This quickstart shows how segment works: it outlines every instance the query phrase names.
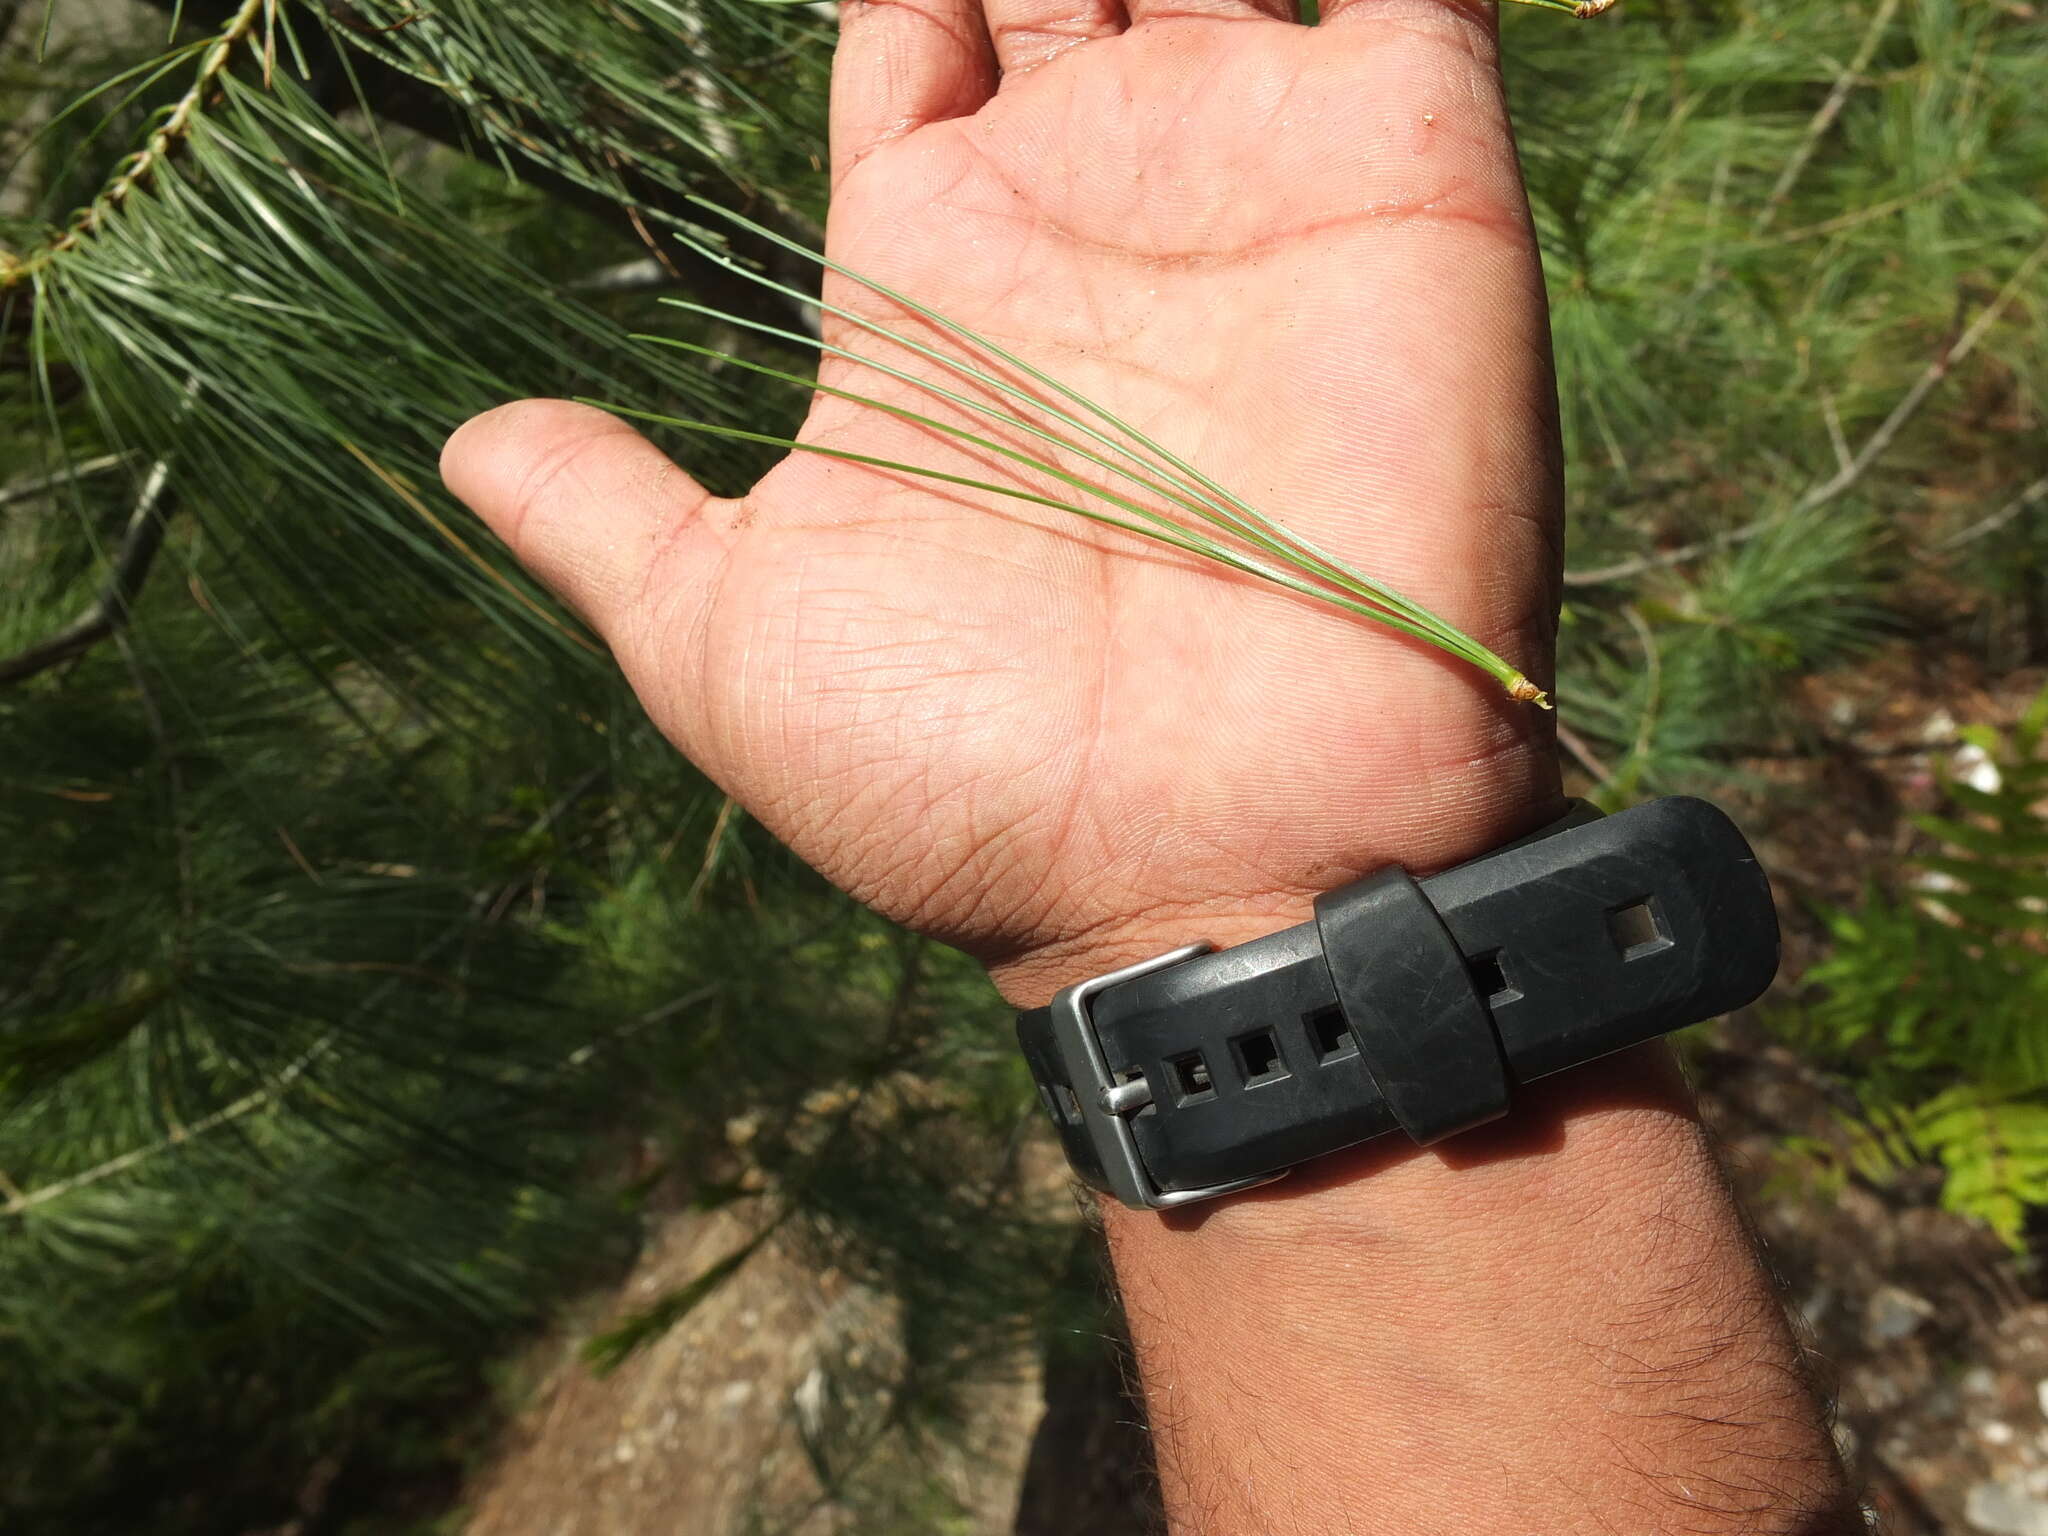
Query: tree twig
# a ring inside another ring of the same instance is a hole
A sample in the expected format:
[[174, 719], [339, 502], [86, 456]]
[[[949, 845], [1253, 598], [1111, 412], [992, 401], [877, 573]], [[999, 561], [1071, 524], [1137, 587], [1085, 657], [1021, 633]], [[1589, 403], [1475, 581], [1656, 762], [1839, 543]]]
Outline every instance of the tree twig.
[[1933, 548], [1936, 553], [1946, 553], [1999, 530], [2012, 522], [2029, 509], [2048, 500], [2048, 474], [2030, 484], [2003, 507], [1975, 523], [1935, 544]]
[[62, 471], [38, 478], [19, 481], [0, 487], [0, 506], [33, 499], [66, 487], [78, 481], [98, 475], [126, 464], [131, 456], [116, 452], [68, 466]]
[[1912, 192], [1847, 212], [1817, 223], [1793, 229], [1775, 237], [1780, 244], [1791, 244], [1822, 237], [1890, 216], [1918, 202], [1948, 192], [1961, 178], [1957, 175], [1943, 175]]
[[[294, 1085], [336, 1045], [340, 1030], [328, 1031], [280, 1071], [274, 1080], [187, 1125], [174, 1125], [159, 1139], [115, 1156], [80, 1172], [27, 1192], [0, 1174], [0, 1218], [17, 1216], [115, 1176], [263, 1110], [280, 1107]], [[715, 996], [723, 987], [715, 982], [689, 991], [629, 1022], [606, 1043], [615, 1043], [631, 1032], [664, 1021]], [[599, 1046], [586, 1044], [563, 1057], [556, 1070], [565, 1071], [584, 1067], [596, 1054]]]
[[1868, 25], [1855, 58], [1839, 73], [1832, 89], [1810, 122], [1802, 139], [1761, 208], [1752, 229], [1753, 237], [1765, 234], [1822, 141], [1843, 110], [1854, 87], [1860, 82], [1902, 1], [1883, 0]]
[[9, 657], [0, 658], [0, 687], [18, 683], [84, 654], [128, 624], [132, 608], [161, 549], [174, 499], [169, 488], [169, 461], [160, 460], [150, 467], [98, 596], [82, 614], [50, 636]]
[[1555, 733], [1558, 742], [1594, 780], [1597, 785], [1604, 785], [1612, 779], [1611, 771], [1581, 736], [1560, 721], [1555, 724]]
[[128, 1151], [88, 1169], [26, 1193], [20, 1193], [0, 1204], [0, 1217], [13, 1217], [102, 1181], [278, 1102], [315, 1061], [331, 1049], [338, 1032], [329, 1032], [283, 1070], [273, 1082], [188, 1125], [175, 1125], [156, 1141]]
[[250, 39], [260, 22], [265, 22], [265, 73], [268, 78], [275, 23], [275, 0], [243, 0], [203, 56], [195, 82], [154, 131], [143, 148], [127, 158], [115, 176], [57, 238], [22, 257], [0, 251], [0, 290], [30, 275], [98, 229], [107, 216], [150, 179], [164, 159], [184, 137], [238, 45]]

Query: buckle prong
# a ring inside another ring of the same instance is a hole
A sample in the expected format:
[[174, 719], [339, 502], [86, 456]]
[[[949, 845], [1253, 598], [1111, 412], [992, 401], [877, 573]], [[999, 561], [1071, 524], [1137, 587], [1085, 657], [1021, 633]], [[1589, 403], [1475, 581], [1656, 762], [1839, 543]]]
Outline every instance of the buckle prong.
[[1091, 1015], [1091, 999], [1110, 987], [1194, 959], [1212, 950], [1210, 943], [1198, 942], [1067, 987], [1055, 997], [1050, 1010], [1054, 1042], [1076, 1092], [1084, 1127], [1098, 1154], [1110, 1192], [1127, 1206], [1157, 1210], [1171, 1209], [1264, 1185], [1285, 1176], [1286, 1170], [1189, 1190], [1166, 1191], [1156, 1184], [1142, 1160], [1128, 1117], [1154, 1101], [1151, 1084], [1142, 1077], [1126, 1082], [1117, 1080], [1108, 1067]]

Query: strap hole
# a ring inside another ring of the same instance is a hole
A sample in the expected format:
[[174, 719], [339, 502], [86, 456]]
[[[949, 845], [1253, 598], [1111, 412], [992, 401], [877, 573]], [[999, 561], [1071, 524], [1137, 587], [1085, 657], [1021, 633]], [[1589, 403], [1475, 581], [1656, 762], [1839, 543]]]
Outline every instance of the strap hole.
[[1184, 1105], [1214, 1096], [1215, 1085], [1206, 1060], [1200, 1052], [1169, 1059], [1167, 1064], [1172, 1075], [1179, 1102]]
[[1610, 912], [1608, 916], [1609, 933], [1622, 960], [1630, 962], [1672, 947], [1673, 943], [1659, 917], [1651, 898], [1646, 896]]
[[1348, 1021], [1341, 1008], [1333, 1006], [1319, 1009], [1306, 1015], [1304, 1019], [1320, 1063], [1326, 1063], [1357, 1055], [1357, 1044], [1349, 1028]]
[[1281, 1079], [1290, 1075], [1283, 1059], [1278, 1040], [1274, 1032], [1268, 1029], [1238, 1038], [1231, 1042], [1246, 1085], [1253, 1086]]
[[1068, 1124], [1079, 1124], [1082, 1118], [1081, 1108], [1073, 1089], [1068, 1085], [1063, 1083], [1055, 1085], [1056, 1104], [1049, 1105], [1056, 1121], [1061, 1120]]
[[1519, 1000], [1523, 994], [1508, 976], [1502, 951], [1496, 950], [1472, 958], [1468, 963], [1476, 989], [1491, 1007]]

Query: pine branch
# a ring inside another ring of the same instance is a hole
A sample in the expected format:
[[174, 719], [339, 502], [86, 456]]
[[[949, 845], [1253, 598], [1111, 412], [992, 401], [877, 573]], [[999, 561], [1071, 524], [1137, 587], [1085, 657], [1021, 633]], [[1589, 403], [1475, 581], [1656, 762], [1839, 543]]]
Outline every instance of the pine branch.
[[9, 657], [0, 658], [0, 687], [16, 684], [83, 655], [125, 627], [162, 546], [174, 500], [170, 491], [168, 461], [160, 460], [151, 467], [131, 514], [107, 577], [97, 598], [82, 614], [54, 634]]
[[[26, 1192], [0, 1172], [0, 1218], [14, 1217], [130, 1171], [136, 1167], [262, 1111], [281, 1107], [294, 1085], [337, 1044], [338, 1032], [329, 1032], [284, 1067], [274, 1080], [187, 1125], [173, 1125], [163, 1136], [74, 1174]], [[635, 1032], [669, 1020], [715, 997], [723, 988], [715, 983], [697, 987], [647, 1012], [615, 1032], [603, 1043], [616, 1046]], [[566, 1054], [555, 1070], [569, 1073], [587, 1067], [598, 1055], [598, 1046], [585, 1044]]]
[[188, 1125], [175, 1125], [156, 1141], [125, 1152], [83, 1171], [30, 1191], [16, 1193], [0, 1205], [0, 1218], [14, 1217], [115, 1176], [170, 1151], [228, 1126], [260, 1110], [276, 1105], [317, 1059], [331, 1049], [336, 1037], [331, 1032], [286, 1067], [273, 1082]]
[[[643, 217], [643, 210], [663, 211], [671, 193], [629, 167], [608, 166], [618, 185], [616, 195], [607, 195], [548, 165], [544, 159], [528, 156], [520, 174], [526, 182], [555, 200], [614, 226], [622, 222], [651, 250], [650, 258], [670, 273], [672, 282], [720, 306], [769, 323], [817, 334], [817, 318], [813, 309], [745, 282], [704, 258], [679, 235]], [[320, 97], [329, 110], [356, 103], [378, 118], [469, 156], [475, 154], [477, 134], [469, 112], [484, 113], [483, 106], [468, 108], [428, 82], [356, 47], [347, 51], [331, 32], [299, 43], [311, 77], [329, 85]], [[742, 256], [792, 280], [803, 268], [785, 261], [771, 244], [737, 238], [733, 243]], [[219, 16], [234, 0], [144, 0], [149, 5], [172, 16]], [[348, 97], [328, 98], [346, 89]]]
[[0, 250], [0, 291], [28, 278], [96, 231], [147, 181], [184, 138], [237, 48], [253, 38], [259, 23], [268, 22], [264, 30], [265, 75], [267, 80], [273, 55], [277, 0], [243, 0], [224, 21], [218, 36], [204, 54], [194, 83], [169, 112], [142, 149], [129, 157], [101, 193], [75, 216], [65, 231], [48, 243], [22, 256]]
[[1855, 454], [1839, 464], [1835, 474], [1809, 488], [1785, 510], [1671, 551], [1640, 557], [1589, 570], [1565, 571], [1563, 579], [1566, 586], [1585, 587], [1616, 583], [1681, 564], [1749, 540], [1778, 525], [1824, 507], [1851, 492], [1891, 449], [1900, 434], [1957, 366], [1973, 353], [2048, 257], [2048, 239], [2028, 255], [1984, 312], [1968, 327], [1959, 332], [1919, 376]]
[[1593, 779], [1596, 785], [1605, 785], [1612, 777], [1612, 771], [1598, 756], [1583, 738], [1561, 721], [1554, 725], [1557, 741]]

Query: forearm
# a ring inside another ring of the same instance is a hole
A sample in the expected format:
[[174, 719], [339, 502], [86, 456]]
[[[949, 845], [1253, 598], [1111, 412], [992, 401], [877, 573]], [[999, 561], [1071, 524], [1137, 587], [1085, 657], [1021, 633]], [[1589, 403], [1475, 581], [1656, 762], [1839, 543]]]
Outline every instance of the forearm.
[[1105, 1221], [1130, 1324], [1172, 1528], [1178, 1536], [1601, 1532], [1827, 1536], [1864, 1529], [1845, 1485], [1799, 1352], [1668, 1052], [1659, 1045], [1565, 1075], [1524, 1094], [1511, 1120], [1425, 1152], [1390, 1140], [1304, 1168], [1268, 1190], [1165, 1217], [1105, 1205]]

